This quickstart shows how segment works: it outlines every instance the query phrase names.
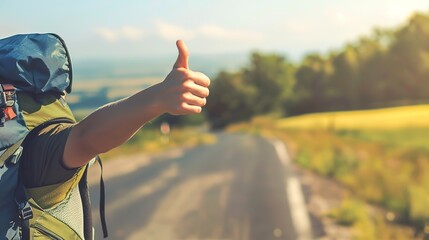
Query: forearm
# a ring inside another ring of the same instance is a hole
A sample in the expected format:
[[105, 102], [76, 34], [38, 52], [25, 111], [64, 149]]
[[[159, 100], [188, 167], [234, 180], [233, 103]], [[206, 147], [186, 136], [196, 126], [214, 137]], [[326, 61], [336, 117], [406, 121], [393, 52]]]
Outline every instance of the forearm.
[[146, 123], [165, 112], [165, 110], [161, 103], [158, 88], [161, 87], [157, 84], [129, 97], [123, 99], [106, 105], [98, 109], [76, 125], [74, 130], [78, 136], [82, 141], [82, 146], [84, 146], [89, 154], [95, 155], [106, 152], [120, 145], [129, 139]]

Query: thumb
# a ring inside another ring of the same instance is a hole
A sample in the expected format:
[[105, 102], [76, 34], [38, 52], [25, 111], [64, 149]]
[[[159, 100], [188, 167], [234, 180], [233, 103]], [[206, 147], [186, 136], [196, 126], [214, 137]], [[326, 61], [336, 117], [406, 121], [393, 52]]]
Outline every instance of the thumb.
[[181, 40], [177, 40], [176, 43], [177, 49], [178, 47], [178, 53], [179, 51], [178, 57], [173, 67], [174, 68], [184, 68], [188, 69], [188, 57], [189, 59], [188, 50], [186, 44]]

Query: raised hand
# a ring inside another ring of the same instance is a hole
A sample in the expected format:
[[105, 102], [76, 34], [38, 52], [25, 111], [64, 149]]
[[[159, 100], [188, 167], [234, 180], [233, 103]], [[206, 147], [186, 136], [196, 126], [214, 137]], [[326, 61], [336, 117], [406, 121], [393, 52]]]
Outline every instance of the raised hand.
[[178, 57], [174, 65], [172, 70], [161, 84], [162, 86], [161, 94], [163, 95], [164, 105], [166, 112], [175, 115], [181, 115], [199, 113], [202, 111], [202, 107], [206, 104], [206, 98], [209, 94], [210, 79], [202, 73], [193, 71], [189, 69], [188, 62], [189, 55], [187, 47], [183, 41], [179, 40], [175, 43], [178, 49]]

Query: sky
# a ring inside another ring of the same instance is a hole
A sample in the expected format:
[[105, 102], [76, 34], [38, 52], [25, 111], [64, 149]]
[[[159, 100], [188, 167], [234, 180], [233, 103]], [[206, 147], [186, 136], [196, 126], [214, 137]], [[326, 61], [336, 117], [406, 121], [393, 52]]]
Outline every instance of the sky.
[[39, 32], [54, 32], [63, 37], [74, 59], [101, 59], [154, 58], [176, 54], [175, 39], [183, 39], [187, 43], [190, 53], [202, 55], [233, 53], [245, 53], [256, 50], [260, 51], [284, 53], [293, 59], [298, 59], [310, 52], [324, 52], [337, 48], [364, 35], [369, 35], [375, 27], [389, 28], [404, 23], [414, 11], [429, 12], [429, 0], [302, 0], [298, 1], [282, 0], [194, 0], [190, 1], [162, 0], [77, 0], [64, 2], [49, 0], [36, 1], [24, 0], [0, 0], [0, 38], [20, 33]]

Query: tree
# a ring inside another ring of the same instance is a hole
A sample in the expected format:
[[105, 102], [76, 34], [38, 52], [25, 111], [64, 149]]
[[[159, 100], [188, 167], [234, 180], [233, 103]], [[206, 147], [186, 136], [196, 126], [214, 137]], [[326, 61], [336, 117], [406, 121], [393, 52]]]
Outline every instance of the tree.
[[419, 100], [422, 99], [428, 99], [429, 89], [428, 85], [429, 69], [428, 61], [429, 51], [429, 16], [421, 14], [416, 14], [410, 18], [410, 19], [406, 25], [398, 30], [395, 34], [395, 39], [388, 53], [388, 58], [390, 70], [389, 78], [391, 83], [388, 89], [389, 97], [396, 100], [411, 99]]
[[256, 95], [256, 89], [251, 85], [244, 82], [241, 73], [220, 72], [212, 82], [212, 84], [206, 107], [206, 114], [211, 125], [215, 129], [224, 127], [230, 123], [236, 122], [249, 119], [254, 114], [252, 106]]
[[296, 84], [294, 88], [294, 92], [295, 96], [293, 100], [294, 104], [287, 110], [292, 114], [301, 114], [311, 112], [323, 111], [325, 108], [326, 100], [325, 96], [327, 81], [332, 72], [332, 68], [329, 62], [317, 54], [313, 54], [306, 56], [303, 62], [298, 69], [296, 73]]
[[249, 85], [254, 87], [256, 90], [256, 99], [254, 99], [252, 108], [255, 114], [263, 114], [275, 111], [282, 111], [281, 107], [283, 106], [284, 102], [291, 98], [293, 87], [295, 83], [294, 73], [296, 68], [291, 64], [282, 56], [274, 54], [269, 54], [253, 53], [251, 56], [250, 64], [243, 69], [243, 74], [244, 82]]

